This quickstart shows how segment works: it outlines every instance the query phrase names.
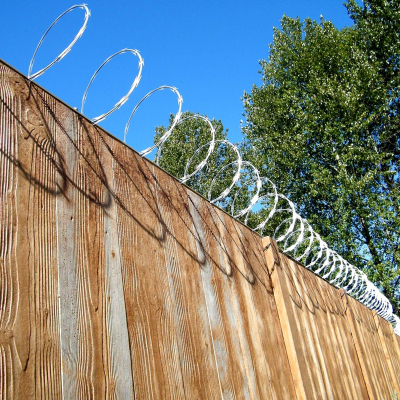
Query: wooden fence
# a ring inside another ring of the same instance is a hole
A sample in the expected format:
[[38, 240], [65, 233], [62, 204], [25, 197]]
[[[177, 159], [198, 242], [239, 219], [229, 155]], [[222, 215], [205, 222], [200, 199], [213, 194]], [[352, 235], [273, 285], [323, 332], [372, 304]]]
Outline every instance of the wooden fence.
[[400, 387], [400, 341], [389, 324], [357, 302], [279, 252], [275, 242], [269, 238], [263, 239], [100, 128], [5, 64], [0, 63], [0, 399], [48, 398], [189, 399], [389, 399]]

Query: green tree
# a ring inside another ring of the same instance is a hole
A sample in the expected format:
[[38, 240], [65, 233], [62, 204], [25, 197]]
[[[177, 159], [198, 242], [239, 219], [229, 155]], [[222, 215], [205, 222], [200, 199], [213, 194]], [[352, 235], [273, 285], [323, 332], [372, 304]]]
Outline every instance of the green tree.
[[[184, 183], [192, 188], [206, 198], [215, 199], [228, 188], [230, 188], [229, 194], [216, 204], [232, 215], [236, 215], [242, 210], [247, 208], [256, 191], [254, 170], [246, 164], [242, 165], [240, 177], [236, 184], [232, 186], [234, 176], [238, 169], [237, 162], [237, 153], [228, 145], [219, 142], [228, 141], [227, 134], [229, 130], [225, 130], [221, 121], [214, 119], [210, 121], [215, 130], [215, 146], [205, 166]], [[160, 146], [155, 159], [158, 165], [180, 180], [185, 174], [191, 174], [197, 165], [206, 158], [209, 148], [208, 144], [212, 138], [210, 126], [203, 118], [197, 114], [187, 111], [181, 117], [182, 122], [175, 126], [170, 137]], [[274, 198], [270, 198], [263, 201], [265, 207], [251, 212], [247, 219], [245, 215], [238, 218], [245, 223], [253, 229], [262, 221], [268, 217]], [[289, 213], [282, 213], [272, 219], [264, 231], [272, 235], [277, 226], [285, 219], [289, 217]], [[155, 129], [154, 143], [158, 143], [163, 136], [172, 126], [174, 119], [174, 115], [170, 115], [169, 127], [160, 126]], [[274, 191], [272, 185], [264, 183], [262, 190], [258, 193], [260, 197]], [[236, 148], [240, 153], [241, 147], [235, 143]], [[187, 165], [190, 161], [190, 168], [186, 170]], [[285, 206], [283, 201], [280, 205]]]
[[262, 173], [276, 183], [280, 192], [288, 196], [297, 206], [299, 212], [327, 242], [330, 246], [351, 263], [363, 270], [391, 301], [398, 316], [400, 311], [398, 297], [400, 285], [400, 250], [399, 140], [398, 127], [400, 122], [398, 88], [400, 6], [398, 1], [379, 1], [365, 0], [363, 8], [353, 0], [349, 0], [347, 7], [355, 23], [353, 27], [337, 30], [332, 23], [322, 19], [319, 23], [306, 18], [304, 22], [284, 16], [281, 22], [281, 29], [275, 29], [268, 60], [261, 60], [262, 85], [254, 88], [243, 97], [246, 121], [243, 129], [245, 158], [250, 159]]
[[[171, 135], [158, 150], [156, 160], [161, 167], [176, 177], [180, 179], [186, 174], [191, 174], [200, 163], [206, 159], [210, 146], [209, 144], [212, 139], [211, 129], [209, 124], [200, 116], [188, 111], [183, 114], [181, 118], [181, 122], [174, 128]], [[236, 154], [229, 145], [225, 145], [220, 141], [227, 141], [227, 132], [220, 121], [214, 119], [210, 121], [215, 130], [215, 136], [216, 144], [205, 166], [188, 180], [184, 182], [206, 198], [216, 199], [231, 183], [233, 176], [236, 170], [235, 165], [227, 166], [236, 160]], [[170, 115], [170, 124], [168, 128], [161, 126], [156, 128], [154, 139], [154, 143], [157, 143], [160, 139], [171, 126], [174, 119], [174, 115]], [[226, 209], [229, 207], [230, 198], [229, 196], [217, 204]], [[213, 184], [213, 179], [218, 173], [218, 178]], [[188, 162], [190, 162], [190, 167], [185, 172]]]

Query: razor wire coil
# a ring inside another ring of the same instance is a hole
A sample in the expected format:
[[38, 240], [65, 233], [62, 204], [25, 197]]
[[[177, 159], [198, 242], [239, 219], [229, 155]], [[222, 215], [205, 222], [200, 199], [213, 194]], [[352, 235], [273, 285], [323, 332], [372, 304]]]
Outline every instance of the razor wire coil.
[[[400, 334], [400, 320], [393, 312], [391, 303], [366, 276], [363, 272], [345, 260], [335, 251], [331, 249], [318, 233], [314, 231], [310, 224], [298, 214], [294, 203], [284, 195], [278, 192], [276, 185], [267, 177], [261, 176], [260, 171], [250, 162], [243, 160], [238, 147], [226, 140], [216, 140], [215, 127], [207, 117], [196, 115], [185, 116], [182, 112], [183, 99], [177, 88], [165, 85], [148, 92], [135, 106], [127, 122], [124, 133], [125, 142], [132, 119], [139, 107], [148, 97], [161, 90], [169, 90], [177, 96], [178, 109], [169, 128], [155, 144], [138, 153], [143, 157], [156, 149], [155, 163], [158, 165], [163, 147], [178, 126], [192, 119], [200, 119], [207, 125], [210, 131], [211, 140], [197, 148], [187, 161], [183, 176], [177, 178], [184, 184], [205, 169], [215, 151], [222, 146], [230, 148], [236, 156], [236, 160], [221, 167], [213, 176], [207, 195], [209, 202], [215, 205], [231, 196], [230, 213], [234, 218], [242, 218], [247, 226], [251, 214], [258, 204], [268, 204], [269, 208], [265, 209], [267, 216], [261, 220], [253, 230], [263, 234], [268, 223], [281, 214], [289, 215], [276, 226], [273, 236], [281, 250], [337, 288], [343, 288], [346, 292], [385, 319], [396, 324], [395, 333]], [[64, 58], [85, 30], [91, 13], [84, 3], [69, 8], [56, 19], [41, 38], [31, 60], [28, 71], [28, 79], [33, 80], [43, 74], [54, 64]], [[46, 36], [53, 27], [63, 16], [77, 8], [85, 10], [84, 23], [70, 44], [47, 66], [35, 73], [31, 74], [36, 55]], [[81, 109], [82, 114], [89, 89], [93, 81], [102, 68], [115, 57], [124, 53], [131, 53], [139, 58], [139, 70], [127, 94], [120, 99], [111, 110], [92, 119], [92, 124], [98, 124], [123, 105], [138, 85], [141, 79], [144, 62], [138, 50], [122, 49], [106, 59], [94, 73], [83, 95]], [[213, 188], [217, 184], [219, 176], [232, 167], [236, 171], [229, 185], [213, 197]], [[232, 193], [239, 184], [256, 189], [244, 207], [236, 207], [239, 192]], [[207, 149], [205, 157], [193, 167], [193, 163], [202, 153], [203, 149]], [[240, 182], [241, 176], [247, 174], [252, 170], [252, 177]]]

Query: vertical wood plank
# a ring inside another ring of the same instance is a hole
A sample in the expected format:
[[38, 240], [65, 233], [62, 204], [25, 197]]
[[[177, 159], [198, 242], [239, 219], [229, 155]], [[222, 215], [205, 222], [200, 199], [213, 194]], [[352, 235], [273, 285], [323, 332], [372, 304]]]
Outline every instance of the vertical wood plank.
[[393, 329], [390, 323], [379, 316], [375, 313], [374, 318], [378, 332], [379, 337], [381, 342], [383, 351], [388, 367], [396, 392], [400, 394], [399, 381], [400, 383], [400, 354], [397, 347], [397, 343], [392, 339], [394, 339], [392, 335], [394, 335]]
[[[70, 166], [68, 173], [68, 184], [63, 196], [71, 200], [60, 199], [58, 210], [58, 220], [60, 240], [60, 301], [62, 305], [61, 317], [62, 321], [61, 338], [63, 345], [64, 368], [63, 391], [66, 398], [109, 398], [115, 396], [123, 398], [133, 397], [133, 387], [129, 354], [125, 349], [129, 348], [120, 261], [119, 243], [116, 226], [116, 210], [106, 183], [113, 179], [112, 158], [108, 151], [101, 152], [102, 141], [98, 137], [93, 139], [90, 135], [87, 127], [78, 120], [66, 118], [64, 134], [59, 141], [59, 147], [63, 149], [66, 155], [66, 164]], [[107, 170], [108, 178], [103, 170]]]
[[346, 306], [346, 313], [361, 366], [365, 382], [367, 386], [370, 399], [379, 399], [383, 397], [390, 398], [395, 391], [395, 387], [391, 379], [379, 335], [374, 319], [373, 312], [346, 294], [342, 299]]
[[298, 396], [305, 398], [319, 398], [323, 399], [340, 398], [364, 399], [368, 394], [351, 335], [338, 289], [329, 284], [284, 255], [279, 253], [274, 241], [270, 239], [265, 239], [267, 261], [270, 267], [276, 301], [283, 332]]
[[[221, 392], [223, 398], [240, 398], [245, 396], [246, 385], [244, 386], [242, 382], [243, 378], [237, 373], [241, 370], [240, 363], [243, 359], [241, 354], [234, 348], [235, 344], [227, 331], [226, 320], [233, 311], [224, 307], [228, 304], [220, 297], [223, 292], [221, 285], [222, 285], [221, 276], [217, 271], [212, 270], [216, 267], [211, 264], [213, 259], [218, 260], [215, 253], [210, 257], [213, 250], [210, 246], [210, 235], [201, 216], [203, 211], [203, 217], [207, 218], [206, 213], [201, 208], [201, 202], [198, 196], [189, 191], [188, 192], [190, 210], [198, 239], [196, 244], [199, 257], [205, 261], [201, 270], [202, 283], [207, 309], [207, 313], [213, 341], [213, 350], [218, 370]], [[217, 261], [213, 262], [218, 265]]]
[[16, 266], [16, 255], [17, 213], [15, 188], [17, 176], [17, 171], [13, 161], [17, 158], [17, 143], [18, 127], [10, 111], [17, 112], [19, 105], [18, 99], [14, 95], [9, 81], [11, 78], [9, 72], [4, 66], [0, 65], [0, 189], [0, 399], [11, 398], [15, 396], [14, 382], [18, 376], [18, 360], [14, 358], [12, 348], [15, 344], [13, 340], [15, 323], [18, 311], [19, 284]]
[[20, 119], [27, 129], [25, 138], [27, 143], [31, 144], [30, 167], [29, 175], [30, 183], [28, 195], [27, 226], [27, 237], [29, 242], [28, 269], [30, 271], [29, 282], [30, 307], [32, 311], [30, 318], [32, 324], [31, 331], [31, 337], [35, 356], [32, 360], [35, 370], [35, 396], [42, 398], [61, 398], [61, 364], [59, 334], [58, 280], [57, 267], [57, 233], [55, 221], [55, 196], [58, 192], [59, 174], [56, 167], [57, 161], [57, 155], [54, 143], [55, 123], [52, 110], [56, 110], [56, 102], [52, 96], [35, 87], [31, 90], [29, 103], [25, 105], [25, 113]]
[[151, 282], [146, 292], [145, 287], [147, 281], [146, 276], [153, 267], [146, 257], [149, 250], [154, 254], [158, 247], [150, 242], [156, 241], [151, 222], [142, 217], [147, 213], [152, 213], [146, 202], [139, 200], [141, 195], [145, 196], [148, 192], [140, 179], [133, 179], [137, 171], [134, 163], [125, 162], [130, 153], [128, 149], [117, 146], [113, 153], [116, 160], [114, 168], [115, 178], [115, 195], [118, 200], [117, 214], [119, 238], [121, 249], [121, 257], [125, 299], [126, 303], [131, 356], [135, 395], [137, 399], [148, 399], [160, 398], [163, 384], [160, 376], [156, 357], [159, 350], [157, 344], [153, 340], [152, 335], [155, 324], [150, 309], [153, 303], [149, 301], [156, 293]]
[[[79, 316], [77, 292], [79, 283], [78, 271], [76, 266], [77, 242], [76, 222], [78, 218], [75, 203], [76, 198], [74, 186], [69, 182], [63, 190], [62, 196], [58, 197], [56, 207], [57, 211], [58, 251], [58, 284], [60, 315], [60, 333], [62, 368], [62, 388], [63, 398], [79, 398], [76, 378], [78, 375], [77, 366], [79, 354]], [[77, 157], [75, 144], [78, 134], [78, 121], [76, 115], [66, 114], [64, 121], [65, 134], [57, 134], [57, 147], [63, 155], [65, 166], [65, 175], [73, 183], [77, 173]]]
[[132, 356], [132, 364], [135, 387], [135, 393], [138, 398], [185, 398], [178, 346], [174, 322], [174, 309], [168, 285], [165, 253], [163, 248], [167, 234], [164, 223], [160, 220], [160, 213], [156, 199], [156, 183], [147, 176], [149, 172], [142, 159], [129, 150], [134, 157], [128, 158], [131, 162], [120, 163], [119, 159], [126, 161], [127, 157], [120, 157], [127, 150], [117, 145], [115, 149], [116, 173], [116, 187], [115, 194], [118, 199], [118, 225], [127, 230], [120, 230], [121, 249], [125, 295], [127, 307], [128, 325]]
[[[234, 264], [232, 256], [228, 258], [226, 238], [223, 232], [224, 227], [214, 207], [210, 206], [206, 201], [202, 200], [201, 207], [194, 205], [196, 209], [200, 214], [205, 233], [205, 238], [208, 240], [206, 249], [209, 258], [212, 262], [213, 282], [220, 307], [226, 345], [230, 352], [228, 362], [231, 364], [234, 371], [232, 377], [235, 387], [235, 392], [237, 397], [254, 398], [264, 397], [257, 384], [256, 373], [250, 348], [248, 338], [245, 331], [245, 315], [241, 315], [240, 304], [240, 292], [237, 288], [240, 280], [249, 286], [252, 285], [238, 272], [238, 268], [244, 268], [240, 263]], [[244, 271], [246, 275], [250, 271]]]
[[[229, 250], [229, 254], [236, 255], [236, 259], [249, 264], [245, 267], [250, 270], [254, 278], [254, 285], [246, 285], [245, 279], [240, 281], [248, 293], [240, 298], [247, 298], [252, 304], [251, 313], [247, 311], [247, 306], [245, 302], [242, 307], [242, 314], [246, 320], [246, 329], [255, 367], [259, 364], [262, 366], [256, 369], [256, 377], [259, 386], [268, 385], [270, 393], [268, 397], [279, 399], [296, 399], [294, 386], [276, 307], [271, 279], [269, 275], [264, 255], [262, 241], [260, 237], [232, 219], [225, 217], [227, 232], [233, 239], [225, 241], [233, 246]], [[239, 254], [244, 254], [241, 258]], [[262, 353], [258, 349], [263, 349]]]
[[35, 281], [34, 269], [35, 265], [33, 251], [37, 252], [38, 242], [33, 250], [31, 213], [32, 207], [32, 185], [38, 185], [40, 191], [46, 179], [36, 176], [32, 162], [35, 157], [42, 154], [40, 146], [35, 140], [37, 136], [45, 138], [48, 132], [44, 132], [43, 120], [38, 114], [38, 105], [31, 93], [28, 85], [22, 76], [0, 63], [1, 129], [1, 148], [2, 162], [1, 167], [6, 169], [10, 175], [5, 174], [6, 186], [1, 185], [5, 190], [6, 199], [2, 204], [8, 209], [2, 211], [9, 215], [1, 221], [4, 234], [1, 245], [4, 256], [2, 275], [3, 283], [1, 287], [5, 315], [2, 339], [7, 339], [7, 348], [2, 353], [3, 366], [6, 370], [4, 390], [12, 390], [12, 397], [23, 398], [34, 396], [39, 384], [36, 356], [42, 348], [37, 342], [42, 337], [37, 334], [36, 317], [37, 300], [34, 295]]
[[80, 118], [70, 114], [70, 110], [66, 109], [61, 114], [62, 124], [59, 129], [57, 141], [58, 147], [64, 156], [66, 184], [62, 194], [58, 199], [57, 218], [59, 229], [59, 284], [62, 326], [60, 334], [63, 352], [63, 393], [65, 398], [78, 398], [85, 399], [106, 397], [108, 393], [106, 364], [104, 360], [108, 358], [108, 351], [104, 344], [107, 339], [107, 332], [105, 328], [104, 237], [104, 224], [103, 217], [104, 211], [101, 206], [105, 201], [104, 186], [99, 179], [101, 172], [99, 156], [99, 143], [96, 145], [89, 140], [87, 129]]
[[[111, 397], [119, 398], [123, 399], [134, 398], [131, 359], [129, 351], [129, 344], [127, 320], [121, 265], [121, 252], [117, 224], [117, 212], [114, 198], [111, 196], [109, 205], [104, 215], [104, 230], [105, 238], [104, 242], [105, 258], [105, 293], [107, 305], [106, 321], [107, 325], [110, 357], [109, 361], [110, 375], [110, 380], [109, 384]], [[104, 165], [105, 173], [112, 189], [114, 185], [114, 161], [110, 154], [105, 152], [102, 165]]]
[[[255, 354], [253, 350], [259, 339], [256, 321], [252, 319], [254, 312], [254, 304], [249, 299], [249, 293], [253, 288], [254, 281], [252, 273], [244, 258], [242, 246], [235, 235], [227, 235], [228, 223], [225, 219], [226, 215], [218, 210], [211, 208], [209, 204], [204, 203], [205, 210], [212, 218], [207, 227], [218, 240], [218, 252], [220, 264], [228, 274], [219, 273], [224, 286], [221, 286], [222, 297], [225, 302], [225, 307], [228, 311], [227, 327], [226, 328], [239, 351], [237, 357], [243, 366], [240, 372], [243, 377], [243, 391], [251, 399], [264, 398], [275, 398], [269, 389], [269, 379], [267, 375], [263, 350]], [[234, 233], [233, 222], [230, 227]], [[258, 380], [261, 375], [264, 379]]]
[[159, 205], [160, 214], [167, 230], [167, 234], [163, 246], [165, 255], [169, 288], [174, 308], [174, 317], [181, 365], [182, 377], [186, 398], [215, 398], [220, 396], [216, 367], [214, 361], [208, 353], [212, 342], [208, 324], [204, 295], [201, 290], [201, 276], [197, 258], [194, 231], [187, 201], [186, 191], [176, 181], [160, 170], [153, 168], [150, 174], [157, 183], [157, 201]]
[[[230, 256], [233, 279], [231, 281], [232, 299], [235, 306], [235, 313], [239, 328], [237, 335], [239, 339], [242, 350], [243, 356], [246, 360], [245, 365], [249, 385], [251, 398], [266, 398], [277, 399], [277, 394], [272, 390], [269, 371], [264, 351], [258, 351], [255, 349], [263, 349], [257, 319], [253, 294], [261, 289], [261, 284], [265, 284], [265, 277], [269, 282], [269, 277], [261, 276], [256, 278], [247, 251], [253, 252], [257, 248], [255, 242], [248, 245], [255, 246], [255, 248], [245, 248], [240, 230], [237, 223], [229, 218], [225, 218], [225, 214], [217, 211], [215, 214], [217, 218], [217, 224], [224, 233], [222, 237], [226, 245], [226, 250]], [[265, 318], [270, 318], [269, 311], [268, 307], [264, 311]]]
[[297, 397], [300, 400], [306, 400], [307, 398], [303, 380], [299, 363], [299, 359], [302, 360], [297, 355], [296, 345], [294, 337], [291, 333], [291, 326], [289, 318], [290, 309], [287, 308], [284, 299], [283, 288], [279, 279], [277, 268], [281, 268], [280, 262], [279, 251], [273, 239], [267, 237], [263, 239], [263, 245], [266, 249], [265, 255], [273, 286], [280, 323], [287, 352]]

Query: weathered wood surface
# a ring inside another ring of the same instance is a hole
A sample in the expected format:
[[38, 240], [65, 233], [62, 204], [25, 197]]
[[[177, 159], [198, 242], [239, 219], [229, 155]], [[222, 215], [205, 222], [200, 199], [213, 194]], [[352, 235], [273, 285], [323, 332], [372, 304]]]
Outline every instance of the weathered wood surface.
[[1, 227], [0, 303], [0, 398], [73, 398], [214, 399], [218, 398], [281, 399], [295, 398], [294, 388], [270, 281], [259, 237], [124, 145], [6, 65], [0, 63]]
[[263, 242], [265, 247], [265, 253], [274, 289], [275, 297], [291, 368], [294, 379], [298, 399], [367, 399], [368, 395], [351, 335], [347, 325], [347, 320], [339, 291], [312, 273], [279, 252], [274, 240], [266, 237]]
[[396, 340], [396, 336], [390, 323], [377, 315], [375, 315], [375, 319], [376, 325], [378, 329], [378, 333], [381, 341], [384, 352], [385, 358], [387, 362], [393, 383], [397, 393], [400, 394], [400, 349]]
[[363, 373], [364, 379], [367, 385], [368, 393], [370, 399], [390, 399], [397, 390], [390, 371], [390, 366], [385, 351], [384, 344], [381, 340], [373, 312], [346, 294], [343, 298], [347, 316], [357, 352], [358, 357]]
[[399, 350], [400, 348], [400, 336], [395, 335], [398, 345]]
[[0, 399], [58, 398], [73, 399], [166, 399], [170, 398], [205, 399], [361, 399], [376, 398], [378, 392], [389, 396], [397, 389], [400, 364], [399, 344], [389, 324], [373, 318], [371, 312], [322, 280], [281, 254], [272, 240], [261, 238], [101, 129], [0, 61]]
[[62, 178], [57, 168], [58, 156], [54, 146], [55, 122], [51, 117], [48, 106], [55, 109], [57, 101], [45, 93], [40, 103], [30, 95], [29, 88], [24, 78], [13, 72], [4, 65], [0, 64], [0, 167], [1, 191], [0, 206], [1, 210], [0, 287], [0, 391], [2, 398], [25, 398], [30, 397], [58, 399], [61, 395], [61, 364], [57, 258], [56, 194], [62, 184]]

